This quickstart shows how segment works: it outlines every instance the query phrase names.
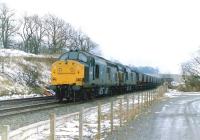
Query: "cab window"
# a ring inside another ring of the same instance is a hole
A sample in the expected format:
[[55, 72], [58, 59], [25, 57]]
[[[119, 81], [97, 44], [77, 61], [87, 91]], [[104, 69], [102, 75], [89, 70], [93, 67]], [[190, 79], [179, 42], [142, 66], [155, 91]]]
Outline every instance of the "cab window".
[[68, 58], [68, 53], [66, 53], [62, 55], [59, 59], [60, 60], [67, 60]]
[[79, 60], [85, 62], [87, 62], [87, 56], [83, 55], [85, 54], [80, 53], [79, 56]]
[[95, 65], [95, 78], [98, 79], [99, 77], [99, 65]]
[[71, 59], [76, 60], [78, 57], [78, 53], [76, 52], [70, 52], [69, 55], [69, 59]]

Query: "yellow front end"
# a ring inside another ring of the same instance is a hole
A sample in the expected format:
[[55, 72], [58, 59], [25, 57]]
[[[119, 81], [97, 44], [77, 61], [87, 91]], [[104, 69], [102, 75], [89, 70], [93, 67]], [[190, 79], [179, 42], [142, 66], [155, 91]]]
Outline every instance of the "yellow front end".
[[62, 61], [55, 61], [57, 62], [53, 63], [51, 73], [51, 84], [54, 85], [77, 85], [82, 86], [84, 81], [84, 65], [77, 61], [71, 60], [64, 61], [60, 60]]

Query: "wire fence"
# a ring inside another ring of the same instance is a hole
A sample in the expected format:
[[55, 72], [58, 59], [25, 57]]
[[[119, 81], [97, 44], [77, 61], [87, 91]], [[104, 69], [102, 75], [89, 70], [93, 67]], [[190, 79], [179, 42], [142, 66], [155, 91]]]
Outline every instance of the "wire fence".
[[149, 107], [160, 99], [167, 90], [167, 86], [161, 86], [156, 89], [147, 91], [124, 95], [125, 96], [120, 96], [116, 99], [111, 98], [109, 103], [103, 104], [99, 101], [97, 106], [89, 108], [81, 108], [79, 112], [58, 117], [56, 117], [56, 114], [50, 114], [50, 120], [44, 121], [27, 126], [18, 129], [13, 131], [8, 130], [10, 129], [8, 125], [0, 126], [0, 140], [30, 140], [37, 139], [35, 140], [41, 139], [39, 140], [46, 139], [52, 140], [61, 139], [75, 139], [79, 140], [90, 139], [102, 139], [107, 138], [108, 134], [112, 133], [124, 125], [128, 125], [129, 121], [135, 119], [139, 115], [148, 110]]

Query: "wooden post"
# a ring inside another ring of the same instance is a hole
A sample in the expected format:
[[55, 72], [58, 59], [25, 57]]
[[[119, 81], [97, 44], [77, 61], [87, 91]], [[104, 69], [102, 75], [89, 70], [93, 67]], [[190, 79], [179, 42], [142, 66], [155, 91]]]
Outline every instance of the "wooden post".
[[144, 111], [146, 108], [146, 92], [144, 92]]
[[132, 108], [133, 112], [133, 117], [135, 114], [135, 110], [134, 106], [135, 108], [134, 104], [135, 100], [135, 96], [133, 95], [132, 107], [133, 109]]
[[155, 96], [156, 90], [154, 90], [153, 95], [152, 99], [153, 97], [153, 104], [155, 100]]
[[154, 104], [154, 95], [156, 91], [154, 90], [152, 94], [152, 100]]
[[146, 93], [146, 106], [148, 109], [148, 90]]
[[119, 105], [120, 113], [120, 127], [122, 127], [122, 115], [123, 117], [122, 108], [122, 99], [120, 97], [120, 107]]
[[153, 97], [155, 89], [154, 91], [153, 89], [152, 94], [152, 105], [153, 103]]
[[147, 103], [149, 108], [150, 102], [150, 97], [149, 99], [150, 95], [149, 97], [150, 93], [148, 90], [147, 94], [147, 98], [148, 102]]
[[155, 100], [155, 95], [156, 91], [155, 89], [152, 96], [153, 100], [153, 104]]
[[111, 97], [111, 107], [110, 105], [111, 109], [110, 107], [111, 112], [110, 116], [111, 130], [111, 134], [113, 131], [113, 99]]
[[143, 91], [141, 94], [142, 98], [141, 96], [141, 109], [143, 112], [143, 108], [144, 104], [143, 100], [144, 96], [143, 98]]
[[55, 113], [52, 113], [50, 116], [50, 140], [56, 140], [55, 136], [57, 135], [55, 134], [56, 132], [55, 133], [56, 125], [56, 117]]
[[9, 140], [9, 133], [10, 129], [9, 125], [2, 125], [4, 126], [0, 126], [0, 130], [3, 132], [1, 132], [2, 136], [1, 134], [1, 140]]
[[140, 93], [138, 93], [138, 112], [137, 112], [139, 115], [140, 111]]
[[152, 91], [150, 91], [150, 106], [152, 103]]
[[98, 106], [98, 130], [97, 139], [101, 140], [99, 139], [101, 139], [101, 103], [99, 101]]
[[82, 140], [83, 138], [83, 114], [84, 108], [82, 107], [79, 113], [79, 140]]
[[127, 95], [126, 97], [127, 102], [126, 109], [126, 122], [128, 122], [129, 118], [129, 99]]
[[156, 91], [156, 101], [158, 98], [158, 96], [157, 96], [159, 92], [159, 87]]

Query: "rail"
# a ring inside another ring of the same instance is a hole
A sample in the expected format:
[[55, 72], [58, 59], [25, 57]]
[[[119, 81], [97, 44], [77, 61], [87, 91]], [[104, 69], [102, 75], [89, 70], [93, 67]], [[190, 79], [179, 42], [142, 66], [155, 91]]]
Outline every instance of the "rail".
[[167, 86], [161, 86], [156, 89], [147, 91], [124, 95], [119, 96], [117, 100], [113, 101], [112, 97], [110, 102], [105, 104], [98, 103], [98, 106], [93, 107], [89, 108], [81, 108], [79, 112], [58, 117], [56, 117], [56, 114], [50, 114], [50, 120], [44, 121], [27, 126], [18, 129], [13, 131], [9, 131], [9, 126], [0, 126], [0, 140], [14, 140], [18, 139], [22, 140], [35, 139], [44, 139], [55, 140], [56, 138], [71, 139], [80, 139], [78, 140], [87, 139], [102, 139], [106, 138], [106, 136], [114, 131], [116, 131], [121, 127], [128, 124], [128, 122], [144, 112], [149, 109], [148, 108], [159, 100], [167, 90]]

